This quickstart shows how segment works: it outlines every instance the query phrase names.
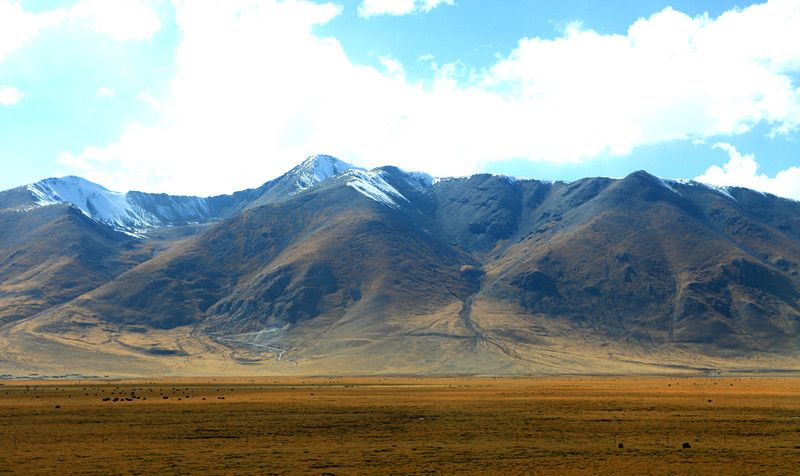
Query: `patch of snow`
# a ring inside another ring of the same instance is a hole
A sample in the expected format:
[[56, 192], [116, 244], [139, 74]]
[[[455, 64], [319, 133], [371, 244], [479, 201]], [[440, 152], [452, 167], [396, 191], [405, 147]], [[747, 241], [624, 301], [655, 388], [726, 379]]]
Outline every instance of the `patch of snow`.
[[731, 187], [722, 186], [718, 186], [710, 184], [699, 182], [693, 180], [687, 179], [676, 179], [671, 182], [694, 187], [701, 186], [716, 192], [736, 202], [736, 199], [730, 194], [729, 190]]
[[658, 177], [659, 182], [666, 188], [678, 195], [681, 195], [679, 191], [676, 189], [671, 181], [659, 178]]
[[315, 155], [308, 158], [290, 172], [296, 179], [298, 189], [302, 191], [349, 170], [364, 170], [329, 155]]
[[[426, 191], [434, 184], [437, 179], [433, 178], [430, 174], [424, 172], [414, 171], [408, 171], [398, 167], [392, 167], [395, 169], [401, 174], [409, 185], [422, 192]], [[379, 168], [377, 169], [373, 169], [373, 172], [379, 172], [383, 174], [391, 173], [384, 168]]]
[[466, 180], [466, 177], [434, 177], [432, 183], [432, 185], [438, 184], [438, 183], [451, 181], [462, 180]]
[[27, 188], [35, 198], [37, 206], [43, 206], [59, 204], [60, 202], [56, 200], [50, 195], [49, 195], [44, 191], [39, 189], [39, 183], [27, 185]]
[[209, 209], [208, 200], [204, 198], [192, 197], [175, 197], [169, 196], [167, 204], [159, 204], [155, 206], [156, 212], [161, 216], [174, 221], [180, 221], [189, 218], [197, 218], [209, 215]]
[[[489, 175], [493, 177], [504, 179], [510, 183], [514, 183], [523, 180], [534, 180], [545, 183], [549, 181], [544, 180], [521, 178], [504, 174], [486, 174], [482, 173], [479, 175]], [[432, 178], [431, 185], [437, 184], [441, 182], [452, 181], [460, 180], [463, 181], [470, 179], [472, 175], [468, 176], [448, 177], [436, 177]]]
[[428, 174], [423, 172], [407, 172], [407, 174], [410, 178], [410, 181], [419, 185], [426, 189], [433, 185], [435, 178]]
[[384, 180], [380, 172], [366, 171], [358, 169], [354, 169], [347, 172], [347, 180], [346, 185], [353, 188], [362, 194], [375, 201], [393, 208], [398, 208], [399, 206], [395, 199], [402, 200], [408, 202], [408, 200], [398, 191]]
[[42, 206], [65, 203], [71, 204], [87, 216], [98, 221], [109, 225], [121, 231], [141, 231], [158, 225], [159, 221], [155, 216], [141, 208], [132, 205], [125, 194], [110, 191], [99, 185], [75, 176], [46, 179], [27, 186], [27, 188], [35, 198], [37, 205]]
[[724, 186], [717, 186], [709, 184], [704, 184], [706, 187], [717, 192], [718, 193], [727, 197], [734, 201], [736, 201], [736, 199], [731, 195], [729, 191], [730, 187]]

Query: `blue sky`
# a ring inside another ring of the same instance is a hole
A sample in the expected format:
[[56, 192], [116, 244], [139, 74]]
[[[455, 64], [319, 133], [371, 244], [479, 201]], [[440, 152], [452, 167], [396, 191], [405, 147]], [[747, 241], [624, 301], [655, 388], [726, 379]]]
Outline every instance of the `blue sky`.
[[696, 178], [719, 185], [742, 185], [800, 199], [800, 2], [785, 0], [765, 2], [695, 1], [361, 0], [334, 1], [78, 0], [68, 2], [0, 0], [0, 190], [52, 176], [77, 174], [120, 191], [131, 189], [205, 195], [258, 186], [313, 153], [328, 153], [365, 167], [393, 164], [442, 176], [486, 172], [536, 178], [570, 180], [586, 176], [623, 176], [640, 168], [669, 178]]

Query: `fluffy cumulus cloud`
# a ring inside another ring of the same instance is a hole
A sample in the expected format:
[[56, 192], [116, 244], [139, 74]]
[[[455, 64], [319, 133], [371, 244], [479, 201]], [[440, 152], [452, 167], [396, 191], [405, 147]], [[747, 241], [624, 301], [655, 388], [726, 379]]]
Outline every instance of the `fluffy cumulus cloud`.
[[13, 87], [6, 85], [0, 85], [0, 106], [11, 106], [16, 104], [27, 94]]
[[729, 157], [728, 162], [721, 166], [712, 166], [702, 175], [694, 179], [698, 181], [718, 186], [735, 186], [744, 187], [781, 196], [800, 200], [800, 167], [791, 167], [777, 173], [774, 177], [770, 177], [765, 174], [758, 173], [759, 165], [753, 155], [740, 153], [735, 147], [728, 143], [721, 142], [714, 144], [714, 148], [719, 149], [727, 153]]
[[19, 0], [0, 0], [0, 62], [8, 55], [29, 43], [44, 29], [66, 25], [74, 25], [90, 28], [115, 40], [147, 40], [160, 29], [161, 23], [158, 15], [146, 0], [83, 0], [68, 8], [58, 8], [38, 13], [27, 11]]
[[366, 18], [370, 17], [386, 15], [399, 16], [414, 13], [427, 12], [441, 5], [453, 5], [454, 0], [363, 0], [358, 9], [359, 15]]
[[574, 160], [603, 153], [627, 154], [636, 146], [673, 140], [742, 133], [764, 121], [783, 133], [798, 127], [800, 93], [790, 76], [798, 72], [800, 63], [800, 2], [779, 0], [741, 10], [730, 11], [713, 20], [705, 16], [691, 17], [669, 8], [633, 24], [625, 35], [602, 35], [575, 25], [567, 28], [564, 36], [555, 40], [527, 39], [507, 58], [494, 66], [483, 84], [518, 100], [533, 136], [542, 131], [541, 139], [530, 141], [526, 156], [546, 160]]
[[[182, 38], [176, 54], [176, 72], [167, 94], [157, 98], [161, 119], [154, 125], [131, 124], [117, 141], [65, 152], [60, 159], [78, 172], [123, 190], [128, 187], [184, 193], [221, 193], [257, 184], [278, 174], [310, 153], [325, 152], [364, 166], [391, 164], [444, 176], [476, 172], [492, 161], [514, 159], [554, 162], [578, 162], [604, 155], [626, 155], [639, 146], [675, 140], [696, 140], [742, 133], [765, 123], [774, 135], [791, 134], [800, 126], [800, 90], [795, 80], [800, 72], [800, 1], [777, 0], [727, 12], [716, 18], [687, 15], [669, 8], [633, 23], [625, 34], [605, 35], [575, 24], [554, 39], [526, 38], [489, 68], [475, 69], [461, 63], [439, 64], [431, 60], [431, 76], [423, 81], [408, 80], [401, 62], [386, 56], [373, 66], [352, 63], [336, 38], [319, 36], [314, 28], [334, 19], [342, 9], [334, 3], [316, 3], [304, 0], [191, 0], [177, 0], [174, 5]], [[437, 2], [412, 2], [414, 8], [434, 7]]]

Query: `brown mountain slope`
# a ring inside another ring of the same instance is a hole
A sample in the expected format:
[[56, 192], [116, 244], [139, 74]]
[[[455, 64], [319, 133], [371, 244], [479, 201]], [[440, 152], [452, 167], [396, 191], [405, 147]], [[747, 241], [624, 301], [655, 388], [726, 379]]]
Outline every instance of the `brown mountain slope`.
[[718, 190], [700, 184], [661, 180], [640, 171], [623, 179], [591, 178], [569, 183], [549, 183], [486, 175], [437, 181], [387, 166], [370, 172], [350, 170], [286, 195], [269, 196], [224, 221], [211, 226], [72, 301], [5, 330], [4, 339], [38, 344], [61, 356], [102, 354], [117, 366], [148, 369], [230, 368], [292, 373], [453, 372], [527, 373], [540, 371], [605, 372], [712, 366], [754, 368], [797, 365], [800, 335], [800, 204], [743, 189]]
[[149, 252], [139, 246], [138, 240], [112, 230], [91, 220], [76, 209], [67, 205], [55, 205], [23, 211], [12, 209], [0, 210], [0, 228], [3, 232], [0, 236], [0, 320], [14, 320], [26, 317], [53, 306], [70, 300], [107, 282], [115, 276], [150, 257]]
[[591, 200], [559, 217], [557, 224], [551, 223], [508, 248], [500, 259], [487, 266], [488, 275], [480, 299], [514, 303], [541, 326], [559, 319], [579, 331], [612, 340], [654, 346], [689, 343], [707, 353], [746, 353], [756, 351], [796, 351], [800, 342], [800, 294], [794, 261], [800, 254], [800, 244], [792, 235], [763, 222], [736, 201], [707, 189], [675, 184], [671, 188], [652, 176], [639, 172], [612, 184]]
[[401, 323], [403, 317], [428, 315], [449, 307], [455, 321], [461, 302], [477, 288], [472, 259], [442, 243], [437, 236], [420, 229], [411, 219], [417, 211], [391, 208], [371, 200], [342, 183], [333, 183], [278, 203], [251, 208], [118, 277], [114, 281], [78, 299], [63, 310], [61, 315], [95, 317], [112, 324], [167, 329], [190, 325], [224, 343], [260, 348], [304, 347], [339, 325], [355, 325], [360, 334], [341, 338], [355, 343], [369, 331], [388, 334]]

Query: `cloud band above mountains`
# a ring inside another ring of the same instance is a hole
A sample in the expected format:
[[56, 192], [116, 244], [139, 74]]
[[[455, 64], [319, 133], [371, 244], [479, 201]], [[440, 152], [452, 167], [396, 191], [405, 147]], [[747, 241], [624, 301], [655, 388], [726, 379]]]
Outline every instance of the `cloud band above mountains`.
[[[670, 8], [634, 22], [625, 34], [602, 34], [579, 24], [571, 24], [555, 39], [525, 38], [488, 68], [475, 68], [457, 61], [442, 65], [432, 60], [430, 77], [423, 80], [408, 78], [401, 62], [384, 56], [377, 67], [353, 62], [338, 39], [319, 35], [315, 28], [333, 21], [343, 10], [338, 4], [291, 0], [236, 1], [176, 0], [173, 7], [181, 36], [175, 59], [176, 72], [164, 97], [147, 96], [162, 118], [153, 124], [132, 123], [111, 144], [91, 144], [82, 150], [65, 150], [59, 161], [74, 172], [121, 189], [168, 190], [174, 193], [218, 193], [256, 184], [281, 172], [286, 163], [317, 152], [330, 153], [364, 166], [391, 163], [440, 175], [459, 175], [479, 171], [492, 161], [520, 159], [553, 163], [572, 163], [632, 153], [637, 147], [679, 140], [733, 137], [765, 124], [775, 137], [795, 132], [800, 124], [800, 2], [776, 0], [716, 16], [690, 16]], [[406, 2], [409, 12], [451, 2]], [[248, 173], [220, 177], [219, 164]], [[378, 14], [381, 2], [365, 1], [361, 6]]]

